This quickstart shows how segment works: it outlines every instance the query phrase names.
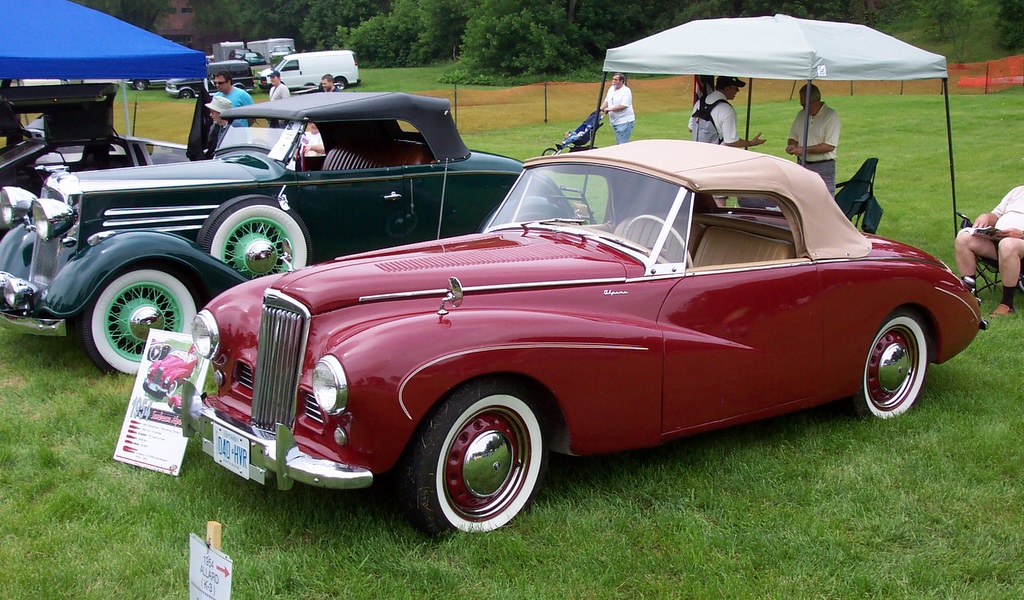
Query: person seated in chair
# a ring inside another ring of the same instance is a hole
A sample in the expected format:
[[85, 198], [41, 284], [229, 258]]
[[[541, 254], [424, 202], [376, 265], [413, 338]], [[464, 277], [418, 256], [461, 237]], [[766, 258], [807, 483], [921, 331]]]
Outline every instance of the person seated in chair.
[[[1003, 290], [1001, 302], [989, 316], [1001, 316], [1014, 314], [1014, 296], [1021, 273], [1021, 261], [1024, 257], [1024, 186], [1019, 186], [1009, 191], [991, 213], [984, 213], [975, 219], [973, 226], [960, 231], [955, 240], [955, 258], [958, 270], [965, 284], [974, 292], [976, 288], [977, 259], [981, 257], [998, 261]], [[994, 228], [986, 232], [984, 228]]]

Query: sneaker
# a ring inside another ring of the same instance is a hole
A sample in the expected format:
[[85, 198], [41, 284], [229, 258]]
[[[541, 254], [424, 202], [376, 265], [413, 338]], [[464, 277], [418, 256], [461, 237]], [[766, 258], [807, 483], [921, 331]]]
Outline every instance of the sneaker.
[[1005, 304], [999, 304], [989, 315], [990, 317], [1005, 316], [1014, 314], [1015, 310], [1014, 308]]
[[977, 295], [977, 291], [976, 278], [972, 276], [963, 276], [962, 281], [971, 293], [973, 295]]

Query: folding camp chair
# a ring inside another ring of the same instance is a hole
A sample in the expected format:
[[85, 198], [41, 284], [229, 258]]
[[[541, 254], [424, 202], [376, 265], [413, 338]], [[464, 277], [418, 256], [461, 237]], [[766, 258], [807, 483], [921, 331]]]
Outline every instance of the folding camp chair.
[[[984, 257], [978, 256], [976, 265], [975, 284], [974, 294], [977, 296], [981, 293], [993, 288], [1001, 289], [1002, 283], [997, 260]], [[960, 229], [972, 227], [973, 221], [962, 212], [957, 212], [956, 215], [961, 218], [960, 225]], [[1021, 275], [1018, 281], [1017, 290], [1024, 295], [1024, 261], [1022, 261]]]
[[878, 158], [868, 158], [862, 165], [851, 179], [836, 184], [838, 190], [835, 196], [835, 200], [848, 219], [867, 233], [876, 233], [883, 211], [874, 195], [873, 187]]

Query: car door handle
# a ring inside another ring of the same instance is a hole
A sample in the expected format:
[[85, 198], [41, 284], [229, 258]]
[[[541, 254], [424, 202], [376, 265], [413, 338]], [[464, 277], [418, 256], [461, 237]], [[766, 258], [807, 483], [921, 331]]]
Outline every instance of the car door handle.
[[392, 191], [392, 192], [388, 194], [383, 196], [383, 199], [391, 201], [395, 201], [401, 199], [402, 195], [399, 193]]

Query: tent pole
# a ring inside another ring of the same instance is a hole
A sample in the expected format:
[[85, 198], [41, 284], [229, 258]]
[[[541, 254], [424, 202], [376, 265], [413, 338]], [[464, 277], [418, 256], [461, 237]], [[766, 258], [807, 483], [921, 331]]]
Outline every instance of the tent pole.
[[[605, 84], [607, 80], [607, 71], [602, 71], [602, 78], [597, 99], [597, 104], [594, 110], [599, 111], [601, 106], [604, 94]], [[590, 149], [595, 148], [597, 127], [596, 126], [590, 141]], [[600, 121], [600, 113], [598, 113], [598, 124]]]
[[[747, 104], [746, 115], [745, 132], [744, 139], [749, 140], [751, 109], [754, 77], [748, 79], [749, 86]], [[748, 147], [743, 149], [750, 149]]]
[[947, 134], [947, 139], [949, 162], [952, 204], [953, 214], [953, 232], [955, 237], [958, 229], [957, 204], [955, 186], [954, 160], [950, 113], [948, 82], [948, 77], [942, 78], [942, 86], [945, 103], [945, 111]]
[[807, 142], [809, 138], [809, 119], [810, 115], [809, 111], [812, 80], [808, 79], [806, 83], [803, 108], [804, 112], [803, 137], [801, 145], [801, 156], [797, 163], [802, 165], [806, 165], [807, 151]]
[[122, 96], [124, 114], [125, 130], [125, 135], [133, 135], [132, 128], [129, 119], [129, 111], [126, 87], [126, 81], [121, 78], [120, 85], [120, 92]]

